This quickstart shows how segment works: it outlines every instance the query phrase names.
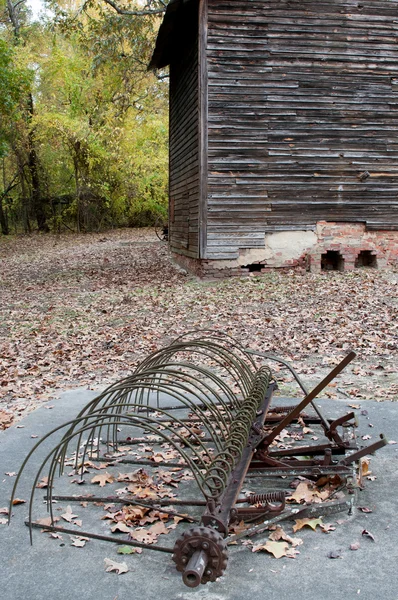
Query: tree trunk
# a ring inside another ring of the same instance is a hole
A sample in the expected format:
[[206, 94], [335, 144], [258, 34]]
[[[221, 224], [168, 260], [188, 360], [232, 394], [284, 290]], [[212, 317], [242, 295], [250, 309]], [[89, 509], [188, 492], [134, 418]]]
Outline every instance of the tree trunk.
[[[34, 131], [31, 127], [28, 134], [28, 166], [31, 178], [32, 192], [32, 203], [33, 209], [37, 222], [39, 231], [49, 233], [49, 228], [46, 220], [46, 216], [43, 204], [43, 200], [40, 187], [40, 180], [38, 160], [35, 146]], [[34, 114], [33, 99], [32, 94], [29, 92], [28, 99], [28, 108], [29, 120], [31, 120]]]
[[2, 198], [0, 198], [0, 222], [1, 232], [4, 236], [9, 234], [9, 229], [8, 224], [5, 213], [4, 212], [2, 202]]

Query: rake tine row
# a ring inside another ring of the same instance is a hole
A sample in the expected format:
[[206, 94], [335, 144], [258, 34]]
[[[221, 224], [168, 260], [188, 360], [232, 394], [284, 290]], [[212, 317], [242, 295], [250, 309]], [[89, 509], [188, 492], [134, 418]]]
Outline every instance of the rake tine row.
[[[354, 436], [339, 435], [338, 428], [353, 429], [353, 412], [333, 420], [327, 420], [313, 399], [356, 357], [352, 351], [311, 391], [302, 383], [294, 369], [283, 359], [244, 348], [242, 344], [223, 332], [207, 330], [185, 334], [166, 347], [145, 358], [132, 375], [110, 386], [83, 408], [75, 418], [52, 430], [35, 445], [21, 466], [12, 493], [11, 506], [21, 477], [33, 455], [41, 449], [47, 449], [33, 480], [27, 524], [32, 542], [32, 529], [43, 525], [33, 520], [35, 492], [41, 476], [47, 472], [46, 502], [51, 522], [47, 530], [74, 534], [170, 553], [187, 586], [192, 587], [215, 580], [225, 572], [228, 559], [227, 546], [244, 536], [257, 535], [281, 520], [318, 512], [351, 509], [355, 498], [355, 464], [369, 452], [373, 452], [388, 443], [384, 436], [368, 448], [358, 448]], [[130, 540], [56, 526], [53, 504], [57, 501], [84, 501], [92, 504], [113, 502], [122, 506], [131, 505], [160, 512], [195, 524], [178, 536], [173, 547], [151, 546]], [[196, 486], [200, 498], [157, 498], [150, 500], [128, 492], [121, 495], [60, 495], [54, 493], [56, 477], [62, 475], [70, 460], [81, 477], [87, 461], [103, 461], [108, 468], [131, 464], [153, 468], [164, 467], [190, 472], [188, 487]], [[241, 496], [245, 480], [265, 482], [277, 477], [292, 478], [302, 475], [315, 482], [322, 476], [340, 477], [339, 491], [344, 488], [347, 493], [343, 500], [330, 500], [322, 506], [287, 506], [292, 491], [277, 489]], [[272, 398], [276, 385], [271, 371], [263, 360], [279, 362], [289, 369], [306, 396], [294, 407], [272, 407]], [[322, 427], [326, 441], [317, 445], [297, 445], [292, 448], [275, 448], [279, 435], [303, 418]], [[230, 535], [230, 527], [242, 519], [249, 523], [261, 521], [240, 534]], [[202, 514], [185, 515], [176, 511], [172, 505], [189, 506]], [[139, 456], [130, 457], [129, 443], [138, 451], [144, 443], [144, 452]], [[310, 406], [315, 410], [316, 418], [305, 416], [303, 410]], [[149, 444], [153, 456], [145, 456]]]

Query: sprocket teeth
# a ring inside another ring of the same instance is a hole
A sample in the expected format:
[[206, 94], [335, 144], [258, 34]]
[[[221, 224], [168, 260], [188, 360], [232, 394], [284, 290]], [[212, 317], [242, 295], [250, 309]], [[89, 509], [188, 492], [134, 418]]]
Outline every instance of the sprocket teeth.
[[[226, 543], [220, 533], [213, 529], [202, 526], [197, 526], [189, 529], [182, 534], [177, 540], [174, 547], [173, 559], [179, 572], [183, 572], [190, 558], [197, 549], [204, 548], [209, 560], [210, 574], [204, 573], [201, 580], [202, 584], [215, 580], [224, 574], [228, 560], [228, 555]], [[207, 547], [203, 548], [204, 543]]]

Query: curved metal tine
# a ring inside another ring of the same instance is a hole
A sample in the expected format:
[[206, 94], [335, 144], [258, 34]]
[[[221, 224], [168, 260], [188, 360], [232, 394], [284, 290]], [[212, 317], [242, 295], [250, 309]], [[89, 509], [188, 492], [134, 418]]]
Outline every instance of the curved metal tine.
[[195, 334], [199, 334], [199, 339], [214, 341], [215, 339], [217, 342], [222, 341], [227, 342], [235, 348], [239, 350], [247, 358], [248, 358], [252, 365], [255, 369], [257, 368], [255, 362], [251, 357], [247, 357], [246, 349], [240, 341], [234, 337], [227, 333], [222, 331], [211, 329], [205, 329], [201, 330], [192, 330], [181, 335], [173, 340], [172, 345], [178, 343], [187, 338], [189, 339], [192, 335], [192, 339], [196, 339], [193, 337]]
[[[201, 354], [217, 362], [222, 369], [228, 372], [240, 389], [243, 396], [248, 390], [247, 385], [242, 389], [242, 383], [250, 384], [250, 378], [254, 375], [250, 371], [246, 372], [248, 368], [240, 359], [236, 362], [236, 356], [230, 352], [221, 347], [216, 347], [212, 346], [211, 351], [217, 350], [217, 354], [220, 355], [220, 360], [215, 360], [214, 356], [210, 356], [205, 352], [198, 352]], [[184, 347], [176, 348], [167, 347], [151, 355], [140, 364], [132, 375], [120, 381], [119, 384], [114, 384], [108, 387], [98, 398], [90, 402], [82, 412], [90, 409], [96, 407], [103, 397], [112, 393], [114, 394], [117, 387], [137, 378], [145, 370], [149, 367], [151, 360], [154, 364], [158, 364], [167, 361], [170, 355], [183, 351], [186, 352], [188, 348]], [[235, 369], [227, 368], [225, 361], [229, 358], [229, 362], [234, 366]], [[239, 400], [234, 393], [235, 400], [239, 403]], [[196, 346], [194, 351], [198, 353]]]
[[[29, 524], [30, 540], [32, 544], [32, 516], [34, 496], [37, 484], [44, 467], [53, 454], [54, 455], [51, 461], [48, 480], [47, 504], [51, 517], [52, 523], [54, 523], [52, 508], [52, 493], [55, 473], [59, 459], [57, 452], [64, 444], [68, 444], [76, 435], [79, 436], [86, 431], [97, 427], [96, 423], [90, 424], [86, 423], [83, 428], [72, 434], [65, 440], [60, 442], [50, 451], [42, 462], [33, 483], [29, 504], [29, 513], [28, 520]], [[202, 476], [200, 466], [203, 470], [204, 465], [201, 457], [191, 446], [191, 450], [201, 464], [194, 463], [186, 452], [165, 434], [161, 431], [159, 431], [149, 423], [145, 423], [145, 429], [149, 429], [154, 431], [177, 450], [191, 470], [198, 484], [199, 489], [204, 493], [202, 487]], [[12, 503], [19, 480], [28, 460], [36, 448], [46, 439], [62, 427], [58, 427], [43, 438], [34, 447], [28, 455], [20, 469], [12, 491], [10, 505], [12, 508]], [[132, 417], [128, 415], [122, 415], [116, 418], [112, 415], [108, 415], [101, 413], [100, 420], [107, 418], [114, 420], [115, 424], [123, 425], [123, 420], [135, 427], [140, 426], [138, 417]], [[176, 433], [172, 432], [183, 442], [183, 438]], [[69, 426], [69, 423], [64, 424]]]
[[[156, 372], [171, 376], [173, 382], [176, 378], [186, 380], [198, 389], [204, 388], [210, 392], [210, 395], [203, 391], [203, 392], [209, 399], [210, 404], [218, 411], [217, 403], [221, 406], [230, 420], [234, 417], [230, 406], [217, 391], [215, 388], [210, 386], [206, 379], [210, 380], [210, 382], [215, 383], [231, 401], [235, 398], [235, 395], [221, 378], [206, 368], [188, 363], [171, 363], [162, 364], [160, 368], [156, 369]], [[205, 379], [196, 377], [190, 371], [197, 372], [201, 375], [205, 376]], [[215, 397], [216, 403], [210, 401], [211, 395]]]
[[223, 347], [210, 342], [202, 342], [199, 340], [185, 345], [170, 347], [164, 350], [169, 351], [170, 350], [193, 354], [203, 355], [214, 362], [218, 363], [221, 368], [228, 372], [240, 389], [243, 395], [248, 392], [253, 373], [246, 364], [233, 353]]
[[[254, 374], [243, 361], [236, 360], [236, 356], [221, 347], [214, 344], [201, 344], [198, 342], [193, 342], [189, 344], [178, 346], [170, 346], [158, 352], [156, 356], [150, 356], [137, 367], [137, 373], [141, 369], [147, 368], [152, 364], [159, 364], [163, 361], [170, 362], [170, 356], [179, 352], [188, 352], [206, 356], [209, 359], [216, 363], [231, 376], [235, 383], [239, 388], [242, 395], [247, 394]], [[212, 354], [208, 353], [213, 350]]]
[[240, 362], [244, 369], [248, 368], [247, 360], [250, 362], [251, 366], [255, 367], [255, 362], [243, 352], [242, 353], [246, 360], [245, 362], [240, 358], [228, 348], [228, 349], [221, 345], [216, 343], [212, 340], [204, 340], [199, 339], [195, 340], [189, 341], [183, 343], [173, 344], [161, 349], [150, 355], [139, 364], [136, 371], [146, 368], [146, 365], [157, 361], [157, 357], [161, 356], [165, 353], [168, 353], [170, 350], [174, 353], [178, 351], [187, 351], [192, 347], [197, 347], [199, 346], [210, 349], [214, 352], [218, 349], [218, 352], [222, 351]]
[[[154, 411], [159, 412], [169, 418], [169, 421], [162, 422], [162, 427], [166, 430], [175, 435], [182, 441], [184, 446], [188, 446], [200, 461], [203, 462], [196, 450], [185, 437], [179, 435], [176, 431], [171, 423], [178, 423], [182, 428], [187, 430], [196, 442], [196, 446], [200, 446], [202, 450], [207, 456], [209, 460], [212, 458], [207, 448], [204, 444], [200, 437], [191, 431], [189, 425], [172, 415], [167, 411], [155, 408]], [[107, 416], [111, 415], [115, 418], [123, 418], [127, 416], [141, 420], [146, 423], [150, 423], [157, 427], [159, 424], [158, 419], [149, 415], [145, 415], [141, 416], [136, 413], [126, 412], [122, 413], [106, 412]], [[101, 422], [103, 414], [104, 414], [100, 408], [96, 416], [93, 412], [90, 416], [90, 419], [94, 414]], [[161, 435], [159, 430], [152, 427], [151, 430], [157, 435]], [[128, 408], [138, 408], [140, 405], [131, 404]], [[103, 426], [96, 424], [96, 430]], [[166, 441], [171, 440], [168, 437]], [[83, 461], [85, 455], [83, 453]], [[126, 408], [123, 404], [124, 410]]]
[[[172, 398], [173, 394], [169, 390], [173, 391], [176, 389], [181, 390], [189, 396], [182, 395], [183, 399], [181, 409], [187, 408], [205, 423], [207, 427], [213, 430], [213, 424], [212, 419], [205, 413], [208, 411], [220, 429], [227, 430], [229, 425], [233, 418], [232, 414], [228, 413], [225, 415], [212, 400], [212, 393], [222, 404], [222, 400], [216, 392], [208, 385], [202, 381], [198, 383], [198, 380], [189, 374], [178, 371], [174, 371], [168, 368], [167, 373], [172, 376], [172, 381], [164, 380], [160, 386], [156, 386], [159, 391], [168, 391], [168, 396]], [[152, 412], [153, 411], [161, 407], [151, 407]], [[181, 395], [178, 399], [175, 395], [176, 399], [181, 401]], [[221, 433], [215, 432], [216, 437]], [[188, 397], [193, 396], [192, 400]], [[187, 403], [188, 399], [189, 405]]]
[[281, 358], [274, 355], [260, 352], [249, 349], [245, 349], [246, 353], [264, 358], [268, 360], [282, 364], [290, 371], [294, 378], [305, 395], [308, 395], [309, 389], [305, 385], [295, 370], [289, 362]]
[[[94, 430], [93, 436], [101, 421], [102, 422], [100, 426], [104, 426], [103, 420], [110, 419], [110, 424], [118, 425], [122, 425], [124, 420], [129, 421], [126, 423], [144, 430], [149, 430], [162, 438], [176, 450], [186, 462], [186, 466], [191, 469], [200, 489], [204, 493], [202, 485], [203, 476], [202, 471], [207, 467], [203, 460], [203, 454], [205, 454], [210, 462], [212, 457], [209, 453], [207, 448], [198, 436], [190, 432], [197, 444], [202, 450], [202, 454], [181, 435], [170, 426], [164, 426], [165, 429], [179, 440], [179, 443], [157, 428], [158, 423], [156, 419], [146, 416], [141, 417], [129, 414], [121, 414], [116, 416], [113, 414], [99, 412], [99, 415], [91, 415], [95, 417], [94, 423], [89, 423], [85, 420], [81, 428], [62, 442], [59, 443], [49, 456], [57, 449], [63, 450], [63, 444], [69, 445], [69, 441], [78, 435], [79, 439], [83, 433], [88, 430]], [[52, 492], [55, 473], [62, 452], [54, 455], [50, 465], [48, 480], [47, 497], [47, 505], [51, 505]], [[198, 462], [194, 462], [180, 445], [187, 446]], [[183, 422], [175, 419], [181, 427], [190, 431], [189, 426]], [[41, 472], [48, 458], [44, 460], [35, 481], [36, 485]], [[171, 416], [170, 414], [164, 411], [165, 416]], [[84, 421], [82, 417], [79, 421]]]
[[[200, 390], [200, 394], [195, 393], [190, 389], [186, 387], [182, 389], [186, 392], [190, 393], [194, 396], [219, 420], [221, 419], [225, 426], [224, 417], [217, 409], [209, 397], [209, 403], [205, 402], [203, 387], [207, 388], [218, 399], [220, 403], [230, 416], [230, 421], [233, 416], [230, 411], [228, 406], [217, 392], [202, 380], [200, 382], [201, 388], [198, 387], [198, 381], [190, 374], [173, 371], [167, 368], [163, 369], [159, 369], [148, 370], [141, 373], [139, 378], [135, 376], [133, 385], [126, 386], [126, 380], [123, 380], [119, 385], [114, 387], [109, 401], [104, 400], [102, 409], [108, 410], [115, 402], [120, 405], [123, 404], [122, 398], [126, 398], [125, 405], [129, 405], [129, 394], [133, 391], [148, 387], [148, 391], [166, 392], [170, 397], [171, 393], [170, 384], [163, 383], [159, 386], [150, 380], [152, 375], [156, 376], [160, 372], [171, 374], [175, 377], [190, 378], [190, 383]], [[188, 364], [186, 367], [193, 371], [203, 372], [212, 380], [226, 391], [229, 389], [224, 382], [213, 373]], [[194, 403], [186, 407], [197, 411], [201, 409]], [[93, 412], [92, 409], [86, 412], [86, 417]], [[118, 441], [114, 438], [114, 445]], [[149, 382], [144, 381], [149, 378]], [[104, 399], [102, 394], [100, 399]], [[181, 397], [175, 397], [181, 400]], [[173, 382], [173, 386], [177, 385]], [[203, 412], [201, 414], [203, 419]], [[85, 411], [81, 411], [81, 414]]]
[[[111, 394], [117, 393], [115, 390], [115, 384], [111, 384], [98, 396], [85, 406], [82, 410], [78, 415], [78, 417], [85, 413], [90, 411], [90, 409], [95, 409], [103, 398], [107, 398]], [[128, 377], [120, 381], [116, 386], [123, 385], [124, 382], [130, 381], [136, 377], [138, 373], [144, 366], [147, 362], [152, 360], [161, 353], [168, 352], [170, 347], [166, 347], [166, 348], [159, 351], [153, 353], [148, 357], [139, 365], [134, 373]], [[177, 350], [173, 349], [172, 353], [175, 353]], [[251, 365], [255, 366], [253, 360]], [[226, 334], [224, 334], [228, 337], [232, 338]], [[215, 332], [210, 331], [211, 334]]]
[[[197, 394], [188, 387], [178, 382], [174, 381], [168, 385], [164, 383], [160, 386], [156, 386], [153, 384], [148, 384], [154, 387], [160, 387], [161, 392], [166, 392], [168, 396], [180, 402], [182, 409], [186, 408], [198, 416], [201, 422], [204, 423], [212, 440], [218, 449], [222, 447], [221, 443], [225, 437], [222, 426], [224, 423], [226, 432], [228, 432], [228, 428], [223, 418], [213, 405], [205, 401], [203, 397], [203, 393]], [[137, 411], [137, 415], [142, 405], [128, 402], [117, 405], [110, 405], [105, 408], [98, 409], [97, 413], [99, 414], [103, 411], [110, 412], [116, 414], [122, 414], [121, 411], [130, 411], [134, 407]], [[205, 413], [199, 404], [196, 403], [186, 395], [189, 394], [201, 402], [217, 420], [216, 425], [222, 429], [218, 431], [213, 422]], [[156, 412], [166, 414], [171, 417], [171, 422], [182, 422], [173, 415], [158, 407], [148, 407], [148, 412]], [[82, 455], [85, 456], [85, 450]]]

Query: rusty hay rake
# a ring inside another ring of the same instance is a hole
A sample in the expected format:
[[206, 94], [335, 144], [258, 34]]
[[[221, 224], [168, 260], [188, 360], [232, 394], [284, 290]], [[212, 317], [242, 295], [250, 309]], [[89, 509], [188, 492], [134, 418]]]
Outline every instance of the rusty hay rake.
[[[256, 535], [282, 520], [352, 508], [357, 479], [357, 467], [363, 457], [387, 444], [385, 437], [365, 448], [358, 448], [355, 435], [355, 415], [351, 412], [333, 420], [326, 418], [314, 399], [356, 355], [352, 351], [310, 392], [290, 365], [281, 359], [247, 349], [231, 337], [218, 331], [189, 332], [145, 359], [130, 376], [110, 386], [90, 403], [72, 420], [52, 430], [34, 446], [21, 467], [12, 493], [11, 504], [19, 481], [32, 455], [51, 442], [51, 448], [42, 461], [33, 481], [27, 524], [29, 528], [44, 527], [43, 522], [33, 520], [35, 494], [44, 474], [46, 478], [46, 500], [49, 517], [45, 530], [67, 533], [170, 553], [187, 586], [192, 587], [215, 580], [225, 572], [228, 558], [228, 546], [243, 537]], [[176, 532], [173, 546], [167, 547], [138, 540], [132, 528], [128, 535], [96, 533], [58, 526], [54, 503], [60, 501], [80, 501], [94, 504], [112, 502], [117, 506], [138, 507], [145, 511], [156, 510], [167, 518], [179, 518], [183, 533]], [[195, 498], [177, 498], [159, 485], [151, 492], [142, 493], [143, 486], [123, 489], [112, 496], [54, 494], [56, 482], [70, 463], [83, 479], [87, 464], [100, 464], [102, 460], [109, 469], [134, 465], [139, 468], [137, 479], [153, 481], [168, 469], [188, 494], [196, 489]], [[304, 399], [294, 406], [273, 407], [271, 403], [276, 383], [268, 364], [271, 360], [278, 362], [290, 370], [304, 393]], [[314, 482], [339, 482], [328, 499], [319, 505], [289, 502], [292, 489], [285, 486], [299, 476]], [[319, 428], [325, 438], [323, 443], [309, 445], [301, 438], [293, 446], [279, 443], [282, 434], [301, 425]], [[180, 505], [189, 510], [190, 514], [178, 512]], [[255, 491], [248, 492], [243, 489], [249, 483]], [[313, 416], [304, 412], [311, 407]]]

